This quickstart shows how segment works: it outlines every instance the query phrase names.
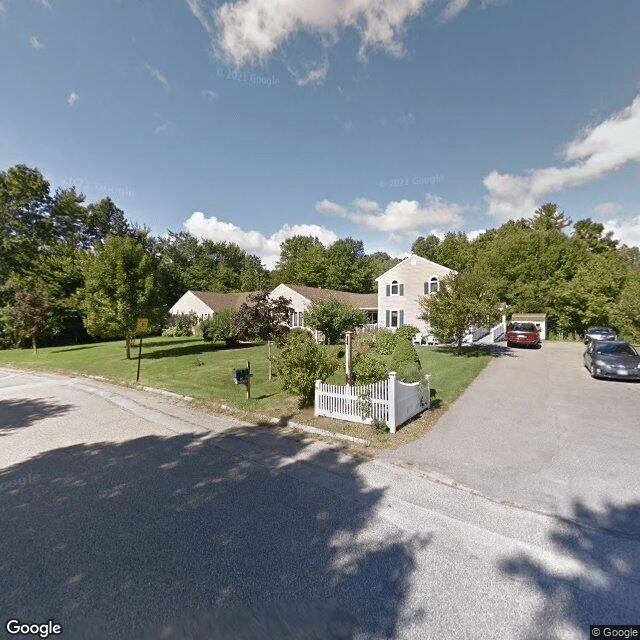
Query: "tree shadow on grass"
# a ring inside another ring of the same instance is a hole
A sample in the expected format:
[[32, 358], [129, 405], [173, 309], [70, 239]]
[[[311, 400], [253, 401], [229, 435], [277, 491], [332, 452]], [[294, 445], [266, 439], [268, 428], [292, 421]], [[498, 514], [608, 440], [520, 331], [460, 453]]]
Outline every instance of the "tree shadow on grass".
[[623, 506], [608, 505], [603, 512], [597, 512], [575, 501], [573, 516], [576, 522], [560, 522], [550, 536], [555, 552], [563, 558], [552, 565], [521, 555], [504, 561], [500, 569], [509, 576], [532, 584], [544, 598], [544, 605], [537, 615], [536, 624], [527, 637], [532, 640], [542, 638], [553, 640], [568, 637], [568, 626], [580, 630], [586, 639], [589, 635], [589, 624], [639, 624], [640, 617], [640, 502]]
[[443, 345], [435, 347], [438, 352], [444, 353], [458, 357], [472, 358], [484, 356], [490, 354], [488, 347], [476, 345], [464, 345], [460, 351], [457, 345]]
[[[219, 640], [394, 638], [398, 633], [417, 548], [429, 542], [379, 526], [373, 529], [374, 511], [385, 491], [364, 486], [358, 473], [359, 461], [339, 451], [256, 427], [207, 436], [144, 437], [119, 444], [107, 443], [71, 446], [46, 452], [0, 473], [2, 519], [0, 523], [0, 609], [9, 617], [27, 621], [53, 620], [63, 626], [65, 639], [133, 638], [176, 640], [194, 639]], [[18, 480], [25, 477], [38, 479], [22, 486]]]
[[97, 347], [101, 345], [95, 344], [89, 344], [80, 346], [72, 347], [68, 347], [52, 350], [51, 353], [63, 353], [73, 351], [89, 349]]
[[8, 435], [17, 429], [30, 426], [36, 422], [43, 419], [63, 415], [72, 409], [74, 405], [62, 404], [41, 399], [8, 399], [6, 400], [0, 400], [0, 436], [4, 435]]
[[[151, 347], [158, 346], [151, 343], [145, 343], [143, 339], [142, 352], [141, 359], [158, 359], [168, 357], [175, 357], [191, 355], [200, 355], [205, 353], [226, 351], [230, 353], [257, 346], [252, 343], [243, 343], [232, 348], [227, 346], [223, 343], [213, 343], [200, 341], [196, 344], [188, 344], [182, 345], [173, 343], [172, 348], [162, 349], [157, 349], [153, 351], [145, 351], [145, 347]], [[137, 359], [137, 350], [134, 355]]]

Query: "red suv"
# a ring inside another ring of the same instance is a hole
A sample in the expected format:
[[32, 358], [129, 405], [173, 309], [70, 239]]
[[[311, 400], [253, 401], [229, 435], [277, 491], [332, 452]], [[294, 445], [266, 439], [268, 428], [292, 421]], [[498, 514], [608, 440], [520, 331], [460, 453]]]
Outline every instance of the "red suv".
[[518, 322], [508, 324], [506, 334], [507, 346], [521, 345], [533, 347], [540, 345], [540, 335], [534, 323]]

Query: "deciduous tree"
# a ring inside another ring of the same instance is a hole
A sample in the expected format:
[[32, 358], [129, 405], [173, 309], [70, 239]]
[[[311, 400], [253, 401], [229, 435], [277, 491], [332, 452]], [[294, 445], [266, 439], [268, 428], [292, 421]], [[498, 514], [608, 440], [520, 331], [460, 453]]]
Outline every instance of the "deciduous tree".
[[305, 325], [321, 331], [325, 336], [327, 344], [335, 344], [339, 341], [346, 331], [354, 331], [356, 326], [367, 322], [367, 316], [366, 312], [334, 298], [313, 300], [305, 312]]

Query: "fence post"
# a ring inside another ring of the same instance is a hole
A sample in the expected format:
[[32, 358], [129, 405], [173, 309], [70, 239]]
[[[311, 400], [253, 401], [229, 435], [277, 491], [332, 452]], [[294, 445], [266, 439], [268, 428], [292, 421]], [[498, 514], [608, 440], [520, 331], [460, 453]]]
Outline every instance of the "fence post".
[[396, 433], [396, 372], [389, 372], [388, 389], [388, 410], [389, 422], [388, 426], [391, 433]]
[[314, 416], [317, 417], [319, 416], [319, 389], [321, 382], [321, 380], [316, 380], [315, 383], [314, 406]]

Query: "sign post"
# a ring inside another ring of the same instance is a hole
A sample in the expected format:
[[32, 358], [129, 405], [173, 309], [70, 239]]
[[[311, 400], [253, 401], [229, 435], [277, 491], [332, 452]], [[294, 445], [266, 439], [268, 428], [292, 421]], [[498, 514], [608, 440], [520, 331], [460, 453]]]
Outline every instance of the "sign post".
[[149, 319], [145, 317], [138, 317], [136, 325], [136, 333], [139, 337], [139, 349], [137, 369], [136, 382], [139, 382], [140, 370], [141, 357], [142, 345], [142, 334], [148, 332], [149, 328]]

